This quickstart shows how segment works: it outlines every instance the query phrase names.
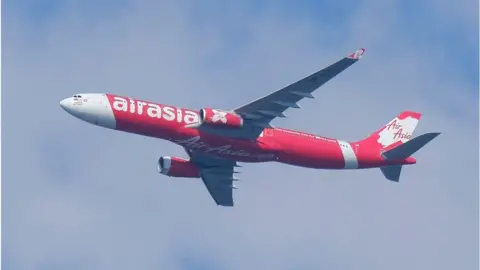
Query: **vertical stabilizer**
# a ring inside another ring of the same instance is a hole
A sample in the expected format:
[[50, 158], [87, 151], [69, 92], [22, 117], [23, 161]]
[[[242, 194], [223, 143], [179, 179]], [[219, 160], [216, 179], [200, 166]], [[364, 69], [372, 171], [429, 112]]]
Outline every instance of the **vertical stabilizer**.
[[389, 150], [408, 141], [412, 138], [413, 133], [421, 117], [421, 113], [410, 111], [404, 111], [392, 120], [378, 130], [367, 138], [357, 143], [363, 148], [366, 148], [381, 151]]
[[[367, 138], [356, 143], [363, 149], [368, 149], [371, 151], [378, 151], [384, 159], [390, 161], [407, 159], [417, 151], [440, 134], [441, 133], [426, 133], [414, 138], [412, 136], [421, 117], [421, 113], [410, 111], [404, 111], [388, 123]], [[382, 167], [380, 169], [382, 173], [388, 180], [396, 182], [399, 181], [403, 165], [400, 164]]]

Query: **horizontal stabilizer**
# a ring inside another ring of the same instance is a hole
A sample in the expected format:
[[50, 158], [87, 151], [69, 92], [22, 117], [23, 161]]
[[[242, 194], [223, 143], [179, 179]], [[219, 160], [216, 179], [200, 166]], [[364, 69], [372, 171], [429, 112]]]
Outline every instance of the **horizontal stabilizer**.
[[[407, 141], [399, 145], [392, 149], [386, 151], [381, 154], [387, 160], [403, 160], [409, 157], [423, 147], [429, 142], [439, 135], [441, 133], [426, 133], [414, 138]], [[385, 178], [391, 181], [398, 182], [400, 178], [401, 172], [403, 165], [399, 164], [398, 165], [394, 165], [382, 167], [380, 169]]]
[[381, 167], [380, 169], [382, 173], [388, 180], [396, 182], [399, 182], [401, 172], [403, 165], [391, 165], [393, 166]]
[[410, 156], [416, 152], [421, 148], [440, 134], [441, 133], [427, 133], [416, 137], [390, 150], [383, 152], [382, 155], [385, 159], [390, 160], [395, 160], [404, 159]]

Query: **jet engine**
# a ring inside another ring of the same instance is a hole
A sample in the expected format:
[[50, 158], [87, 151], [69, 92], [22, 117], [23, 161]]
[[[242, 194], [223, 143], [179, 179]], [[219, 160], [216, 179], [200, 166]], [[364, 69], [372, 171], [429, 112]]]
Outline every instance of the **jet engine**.
[[239, 115], [232, 112], [208, 108], [200, 110], [199, 114], [200, 120], [200, 125], [207, 125], [223, 127], [230, 128], [239, 128], [243, 126], [243, 118]]
[[159, 158], [158, 165], [158, 169], [159, 173], [172, 177], [195, 178], [200, 178], [200, 171], [198, 167], [193, 163], [188, 160], [177, 157], [163, 156]]

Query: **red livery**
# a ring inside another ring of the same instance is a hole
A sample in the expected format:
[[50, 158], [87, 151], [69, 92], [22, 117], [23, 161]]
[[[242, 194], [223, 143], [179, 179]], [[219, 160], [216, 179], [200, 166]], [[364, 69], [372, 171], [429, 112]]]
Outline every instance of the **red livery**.
[[315, 169], [354, 169], [379, 168], [388, 180], [399, 182], [402, 166], [417, 163], [411, 155], [441, 133], [427, 133], [413, 138], [412, 135], [421, 117], [420, 113], [409, 111], [403, 112], [365, 139], [354, 142], [349, 142], [299, 131], [273, 127], [270, 122], [277, 117], [285, 117], [284, 112], [290, 108], [300, 108], [297, 103], [304, 98], [313, 98], [312, 93], [325, 83], [358, 61], [366, 50], [360, 49], [335, 63], [297, 82], [243, 106], [232, 110], [206, 108], [198, 110], [181, 108], [138, 99], [110, 94], [77, 94], [60, 102], [61, 107], [74, 116], [90, 123], [106, 128], [153, 137], [170, 141], [184, 148], [189, 158], [162, 156], [158, 162], [159, 173], [172, 177], [201, 178], [210, 194], [216, 203], [223, 206], [233, 206], [232, 190], [236, 186], [232, 183], [238, 180], [235, 175], [238, 162], [267, 162], [272, 161]]
[[175, 177], [196, 178], [200, 178], [200, 171], [198, 167], [194, 164], [188, 160], [182, 158], [165, 156], [166, 157], [160, 157], [159, 164], [161, 167], [160, 173], [170, 176]]
[[238, 128], [242, 127], [243, 123], [243, 118], [240, 116], [233, 113], [214, 109], [207, 108], [200, 110], [199, 116], [200, 118], [199, 125], [203, 124], [221, 127]]

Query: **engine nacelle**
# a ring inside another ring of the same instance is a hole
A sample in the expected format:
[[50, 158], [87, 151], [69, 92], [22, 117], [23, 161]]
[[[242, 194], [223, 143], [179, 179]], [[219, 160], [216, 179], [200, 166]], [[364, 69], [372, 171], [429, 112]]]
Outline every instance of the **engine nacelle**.
[[158, 169], [159, 173], [172, 177], [196, 178], [200, 178], [200, 171], [198, 167], [193, 163], [188, 160], [179, 157], [161, 156], [158, 162]]
[[207, 125], [223, 127], [230, 128], [239, 128], [243, 126], [243, 118], [235, 113], [214, 109], [208, 108], [204, 108], [206, 109], [201, 109], [199, 114], [200, 120], [200, 125]]

